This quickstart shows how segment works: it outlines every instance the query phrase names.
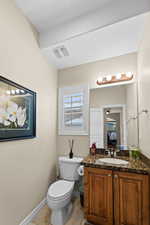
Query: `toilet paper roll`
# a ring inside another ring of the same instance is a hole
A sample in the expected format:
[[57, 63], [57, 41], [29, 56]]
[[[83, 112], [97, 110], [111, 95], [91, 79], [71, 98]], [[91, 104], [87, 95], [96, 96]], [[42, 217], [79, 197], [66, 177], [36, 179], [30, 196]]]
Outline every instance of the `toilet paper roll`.
[[80, 168], [77, 169], [79, 175], [82, 176], [84, 175], [84, 166], [82, 165], [78, 167]]

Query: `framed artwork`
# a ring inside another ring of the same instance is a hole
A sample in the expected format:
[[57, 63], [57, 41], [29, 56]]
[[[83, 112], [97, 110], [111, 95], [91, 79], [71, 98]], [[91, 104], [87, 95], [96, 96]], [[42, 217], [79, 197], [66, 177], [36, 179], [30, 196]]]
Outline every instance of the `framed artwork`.
[[5, 78], [1, 76], [0, 77], [0, 141], [6, 141], [24, 139], [30, 138], [34, 138], [36, 135], [36, 93], [24, 87]]

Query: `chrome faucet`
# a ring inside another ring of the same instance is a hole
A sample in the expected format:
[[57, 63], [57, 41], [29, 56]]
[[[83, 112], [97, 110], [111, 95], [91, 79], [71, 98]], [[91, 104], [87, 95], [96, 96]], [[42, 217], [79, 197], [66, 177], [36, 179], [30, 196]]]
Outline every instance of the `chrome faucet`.
[[108, 151], [108, 155], [113, 158], [116, 157], [116, 152], [115, 148], [110, 148], [106, 151]]

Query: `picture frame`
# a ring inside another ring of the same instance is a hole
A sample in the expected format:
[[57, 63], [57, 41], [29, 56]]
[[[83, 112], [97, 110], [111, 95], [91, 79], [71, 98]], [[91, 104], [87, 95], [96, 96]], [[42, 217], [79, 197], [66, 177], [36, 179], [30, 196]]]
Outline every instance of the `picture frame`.
[[5, 141], [9, 141], [34, 138], [36, 137], [36, 92], [35, 92], [16, 83], [0, 75], [0, 142]]

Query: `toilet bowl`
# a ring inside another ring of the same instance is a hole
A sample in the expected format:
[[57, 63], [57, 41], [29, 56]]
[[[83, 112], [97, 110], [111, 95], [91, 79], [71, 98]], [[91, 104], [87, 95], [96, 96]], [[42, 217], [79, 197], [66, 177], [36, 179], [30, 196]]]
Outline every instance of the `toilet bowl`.
[[74, 182], [72, 181], [59, 180], [52, 184], [49, 189], [47, 195], [47, 203], [49, 207], [52, 211], [51, 219], [51, 223], [54, 225], [64, 225], [68, 219], [72, 210], [72, 207], [71, 198], [74, 186]]
[[52, 211], [50, 224], [55, 225], [64, 225], [67, 221], [71, 213], [72, 209], [72, 205], [71, 200], [72, 194], [74, 187], [75, 181], [79, 180], [79, 175], [77, 171], [80, 165], [80, 162], [84, 159], [77, 157], [72, 158], [74, 159], [70, 159], [67, 157], [59, 157], [60, 180], [59, 180], [55, 182], [49, 187], [47, 195], [47, 203], [49, 207]]

